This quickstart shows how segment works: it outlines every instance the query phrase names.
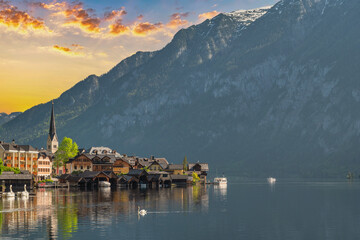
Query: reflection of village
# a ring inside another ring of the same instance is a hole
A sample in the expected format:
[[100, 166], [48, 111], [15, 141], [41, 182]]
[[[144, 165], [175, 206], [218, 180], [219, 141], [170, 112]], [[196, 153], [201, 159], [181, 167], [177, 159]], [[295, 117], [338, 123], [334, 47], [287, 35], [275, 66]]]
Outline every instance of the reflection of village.
[[173, 188], [151, 189], [142, 190], [140, 189], [114, 189], [106, 188], [95, 191], [80, 191], [76, 192], [66, 189], [38, 190], [35, 196], [27, 200], [17, 199], [2, 199], [0, 202], [0, 233], [9, 236], [22, 234], [28, 238], [54, 239], [58, 237], [64, 239], [69, 238], [79, 230], [79, 222], [83, 220], [91, 223], [94, 229], [103, 227], [113, 224], [109, 219], [110, 216], [124, 221], [128, 224], [138, 221], [137, 214], [137, 206], [143, 207], [153, 212], [165, 212], [178, 211], [186, 213], [189, 212], [207, 212], [209, 207], [209, 202], [208, 187], [204, 186], [194, 186], [189, 188]]

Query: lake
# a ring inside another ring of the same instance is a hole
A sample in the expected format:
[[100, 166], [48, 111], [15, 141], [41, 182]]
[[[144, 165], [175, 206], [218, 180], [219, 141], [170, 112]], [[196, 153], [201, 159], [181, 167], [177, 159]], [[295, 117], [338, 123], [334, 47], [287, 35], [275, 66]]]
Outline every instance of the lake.
[[[228, 187], [220, 188], [212, 185], [183, 188], [153, 189], [112, 189], [104, 189], [92, 191], [77, 191], [64, 189], [54, 190], [37, 190], [35, 195], [26, 200], [18, 199], [12, 200], [0, 199], [0, 239], [150, 239], [264, 239], [269, 240], [310, 239], [358, 239], [360, 235], [360, 182], [312, 181], [279, 181], [274, 185], [270, 185], [264, 180], [260, 181], [229, 181]], [[143, 217], [137, 215], [138, 206], [147, 210], [148, 214]]]

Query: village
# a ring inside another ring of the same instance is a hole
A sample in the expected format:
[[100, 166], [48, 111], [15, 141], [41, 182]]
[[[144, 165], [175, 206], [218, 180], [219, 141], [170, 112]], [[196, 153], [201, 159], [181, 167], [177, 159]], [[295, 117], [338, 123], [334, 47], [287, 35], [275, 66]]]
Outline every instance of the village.
[[151, 188], [179, 186], [186, 186], [196, 184], [206, 184], [209, 167], [207, 163], [188, 163], [185, 157], [182, 163], [175, 164], [170, 162], [165, 158], [160, 158], [153, 156], [147, 157], [129, 156], [126, 154], [120, 154], [115, 150], [108, 147], [92, 147], [88, 149], [77, 149], [77, 153], [72, 157], [67, 159], [62, 165], [58, 164], [56, 157], [56, 153], [59, 148], [59, 142], [56, 130], [55, 119], [54, 104], [52, 104], [49, 132], [46, 144], [46, 149], [38, 149], [28, 145], [18, 145], [14, 139], [10, 144], [0, 140], [0, 157], [4, 169], [0, 177], [0, 184], [4, 193], [11, 186], [15, 189], [23, 189], [25, 184], [29, 190], [38, 187], [73, 187], [87, 189], [92, 189], [100, 187], [106, 187]]

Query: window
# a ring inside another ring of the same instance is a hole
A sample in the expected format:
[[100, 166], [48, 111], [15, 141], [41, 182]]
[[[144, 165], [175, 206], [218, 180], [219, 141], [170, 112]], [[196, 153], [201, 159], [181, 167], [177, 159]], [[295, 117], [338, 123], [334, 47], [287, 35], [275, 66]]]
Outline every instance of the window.
[[57, 148], [57, 145], [53, 145], [53, 148]]
[[77, 168], [77, 166], [74, 166], [75, 171]]
[[51, 145], [48, 145], [48, 148], [51, 148]]
[[81, 169], [83, 169], [83, 166], [81, 166]]
[[87, 166], [87, 169], [90, 169], [90, 166]]

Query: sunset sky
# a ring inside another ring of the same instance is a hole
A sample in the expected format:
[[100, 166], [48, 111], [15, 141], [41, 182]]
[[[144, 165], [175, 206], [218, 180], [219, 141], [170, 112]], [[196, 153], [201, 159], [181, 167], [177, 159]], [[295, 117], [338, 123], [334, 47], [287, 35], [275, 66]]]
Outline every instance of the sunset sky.
[[36, 1], [24, 0], [8, 1], [0, 0], [0, 112], [24, 111], [33, 106], [59, 97], [61, 93], [70, 88], [90, 74], [100, 75], [108, 71], [123, 59], [139, 51], [157, 50], [165, 46], [179, 29], [197, 24], [222, 12], [229, 12], [234, 10], [255, 8], [274, 4], [276, 0], [121, 0], [114, 1], [106, 0], [70, 1]]

